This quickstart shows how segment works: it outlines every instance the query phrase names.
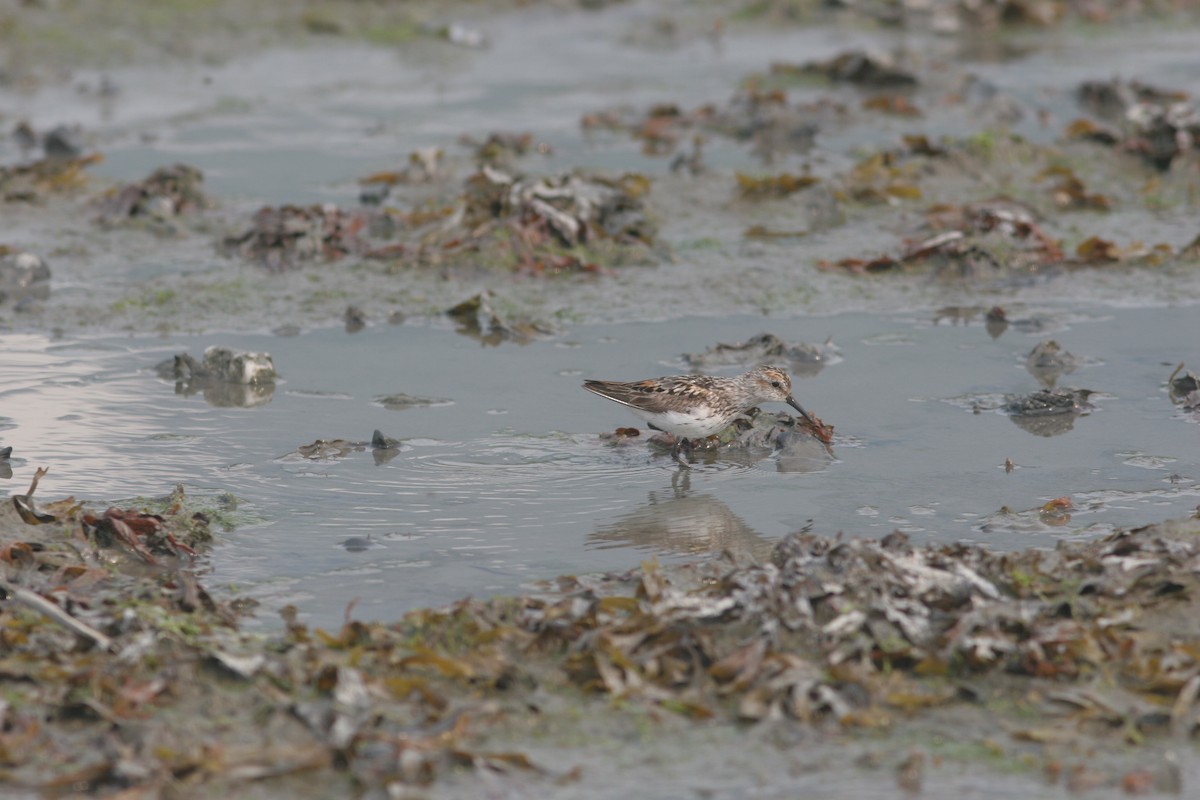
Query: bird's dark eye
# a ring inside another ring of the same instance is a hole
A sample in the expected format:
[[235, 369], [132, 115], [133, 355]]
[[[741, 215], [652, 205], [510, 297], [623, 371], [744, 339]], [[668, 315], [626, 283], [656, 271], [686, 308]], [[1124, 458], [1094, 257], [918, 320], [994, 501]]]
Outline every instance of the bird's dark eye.
[[771, 384], [772, 387], [777, 389], [782, 388], [780, 382], [778, 381], [772, 381]]

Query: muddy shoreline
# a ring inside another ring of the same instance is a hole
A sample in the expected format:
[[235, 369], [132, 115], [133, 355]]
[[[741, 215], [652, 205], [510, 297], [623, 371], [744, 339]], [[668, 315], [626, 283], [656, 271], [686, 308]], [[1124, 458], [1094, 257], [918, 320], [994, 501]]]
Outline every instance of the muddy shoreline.
[[[1037, 28], [1000, 29], [1019, 52], [996, 64], [957, 60], [953, 40], [926, 38], [931, 55], [888, 55], [889, 39], [867, 31], [846, 31], [842, 50], [892, 62], [915, 86], [831, 78], [835, 60], [783, 61], [787, 41], [763, 29], [775, 17], [732, 16], [716, 41], [703, 34], [723, 16], [620, 4], [595, 14], [538, 6], [492, 17], [489, 46], [475, 49], [438, 40], [438, 25], [417, 24], [400, 61], [353, 35], [315, 36], [281, 23], [269, 28], [287, 50], [174, 60], [151, 82], [145, 68], [115, 65], [110, 113], [98, 113], [96, 64], [73, 80], [31, 54], [7, 92], [12, 126], [30, 125], [31, 145], [7, 138], [6, 164], [28, 164], [40, 156], [41, 139], [64, 125], [83, 162], [59, 174], [9, 176], [2, 243], [45, 259], [55, 288], [47, 302], [11, 303], [3, 317], [10, 330], [171, 331], [306, 328], [339, 324], [351, 307], [374, 325], [398, 316], [437, 322], [442, 312], [486, 290], [508, 315], [557, 331], [575, 322], [625, 321], [750, 312], [780, 316], [1001, 304], [1015, 311], [1088, 305], [1196, 303], [1200, 296], [1191, 244], [1192, 150], [1140, 154], [1171, 131], [1141, 133], [1120, 119], [1142, 81], [1165, 94], [1137, 113], [1166, 113], [1173, 101], [1170, 63], [1148, 62], [1147, 74], [1109, 79], [1109, 64], [1072, 36], [1040, 55]], [[486, 71], [490, 59], [509, 71], [526, 34], [537, 49], [578, 35], [590, 24], [652, 68], [672, 69], [678, 58], [710, 57], [721, 71], [697, 81], [667, 72], [659, 90], [572, 92], [569, 80], [551, 86], [544, 100], [522, 94], [531, 75]], [[565, 215], [554, 219], [530, 210], [573, 171], [590, 193], [604, 180], [625, 194], [595, 219], [554, 199]], [[495, 130], [452, 122], [427, 130], [408, 122], [423, 104], [461, 106], [476, 83], [496, 96]], [[1125, 38], [1108, 34], [1107, 49], [1135, 63], [1159, 36], [1166, 56], [1182, 47], [1151, 16]], [[295, 205], [292, 238], [317, 224], [334, 227], [300, 259], [256, 214]], [[137, 188], [188, 157], [199, 172], [193, 200]], [[1032, 221], [1060, 250], [1037, 252], [1027, 230], [1007, 231], [971, 209]], [[270, 75], [305, 68], [305, 58], [329, 63], [331, 72], [278, 84]], [[482, 212], [503, 186], [523, 188], [526, 204]], [[664, 40], [626, 41], [631, 27], [661, 21]], [[298, 216], [315, 202], [337, 204], [338, 220]], [[907, 274], [848, 280], [841, 272], [887, 270]], [[330, 139], [328, 163], [314, 159], [322, 132]], [[401, 84], [400, 100], [376, 85], [387, 76]], [[1110, 99], [1087, 100], [1088, 78]], [[877, 101], [909, 102], [897, 113]], [[800, 47], [814, 43], [797, 22]], [[565, 234], [572, 213], [585, 225]]]
[[[1197, 726], [1196, 663], [1190, 630], [1200, 528], [1195, 519], [1118, 533], [1101, 541], [998, 556], [976, 547], [914, 547], [899, 532], [879, 542], [800, 533], [785, 538], [763, 563], [739, 563], [723, 558], [667, 570], [652, 560], [626, 573], [559, 578], [531, 596], [458, 603], [446, 609], [416, 611], [391, 624], [348, 621], [339, 632], [310, 629], [286, 611], [283, 635], [238, 634], [237, 619], [253, 608], [209, 596], [190, 566], [219, 510], [195, 507], [179, 488], [151, 513], [110, 509], [102, 515], [70, 499], [44, 504], [25, 494], [20, 502], [42, 521], [33, 527], [6, 505], [3, 515], [8, 627], [5, 782], [16, 791], [165, 792], [173, 796], [359, 793], [374, 795], [544, 791], [569, 797], [613, 788], [604, 772], [623, 764], [618, 784], [667, 797], [697, 789], [705, 779], [739, 785], [725, 770], [771, 771], [770, 792], [815, 791], [829, 796], [900, 789], [935, 797], [980, 790], [980, 776], [1001, 771], [1000, 792], [1180, 793], [1193, 778], [1194, 763], [1182, 752]], [[728, 737], [755, 743], [733, 762]], [[834, 763], [813, 760], [830, 745], [840, 754]], [[643, 742], [632, 762], [629, 740]]]

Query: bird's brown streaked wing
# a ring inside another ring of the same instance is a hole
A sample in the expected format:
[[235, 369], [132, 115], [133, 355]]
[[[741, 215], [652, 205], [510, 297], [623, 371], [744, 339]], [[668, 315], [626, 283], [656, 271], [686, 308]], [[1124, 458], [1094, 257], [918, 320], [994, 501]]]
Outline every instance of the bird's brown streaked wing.
[[585, 389], [606, 398], [625, 405], [637, 408], [642, 408], [657, 394], [654, 390], [655, 384], [650, 381], [635, 382], [631, 383], [610, 381], [588, 380], [582, 385]]
[[584, 381], [583, 388], [602, 397], [615, 401], [622, 404], [629, 405], [630, 394], [627, 384], [617, 382], [593, 380]]
[[661, 378], [634, 382], [622, 382], [591, 380], [585, 381], [584, 388], [592, 392], [630, 407], [656, 411], [664, 396], [682, 396], [700, 400], [707, 396], [708, 382], [702, 380], [698, 386], [695, 382]]

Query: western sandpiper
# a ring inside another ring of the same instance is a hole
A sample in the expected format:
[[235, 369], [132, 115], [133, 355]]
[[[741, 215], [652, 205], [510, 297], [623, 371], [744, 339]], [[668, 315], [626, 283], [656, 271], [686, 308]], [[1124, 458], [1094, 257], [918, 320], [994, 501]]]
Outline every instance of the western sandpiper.
[[732, 423], [734, 419], [761, 402], [783, 402], [795, 408], [805, 420], [816, 427], [816, 423], [791, 395], [791, 381], [786, 371], [780, 367], [762, 366], [736, 377], [719, 377], [696, 375], [670, 376], [633, 382], [622, 382], [589, 380], [582, 385], [585, 389], [624, 405], [655, 429], [675, 435], [676, 441], [671, 452], [672, 458], [685, 467], [690, 466], [680, 453], [684, 449], [691, 450], [691, 439], [708, 437], [721, 431]]

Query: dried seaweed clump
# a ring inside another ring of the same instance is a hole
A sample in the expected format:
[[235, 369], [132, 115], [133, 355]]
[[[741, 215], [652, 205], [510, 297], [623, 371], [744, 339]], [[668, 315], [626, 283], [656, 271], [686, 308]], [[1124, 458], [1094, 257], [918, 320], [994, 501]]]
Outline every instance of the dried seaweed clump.
[[345, 211], [331, 205], [266, 207], [257, 212], [249, 229], [223, 240], [225, 251], [262, 264], [277, 272], [314, 260], [336, 261], [349, 255], [389, 262], [394, 269], [434, 266], [508, 269], [541, 274], [598, 270], [605, 266], [654, 260], [655, 227], [645, 212], [643, 199], [650, 186], [649, 180], [633, 173], [614, 179], [581, 174], [535, 179], [519, 178], [487, 165], [466, 181], [463, 191], [452, 205], [406, 212], [380, 208]]
[[465, 190], [450, 221], [423, 241], [423, 256], [434, 263], [467, 261], [484, 265], [501, 265], [524, 272], [544, 273], [594, 271], [606, 266], [653, 260], [656, 228], [645, 212], [643, 198], [651, 187], [648, 178], [630, 173], [614, 179], [577, 173], [550, 178], [521, 178], [486, 165], [466, 181]]
[[780, 542], [768, 563], [740, 568], [722, 560], [668, 571], [651, 561], [625, 574], [562, 578], [536, 596], [457, 603], [447, 608], [412, 612], [393, 625], [349, 621], [335, 634], [310, 629], [285, 609], [286, 632], [268, 639], [237, 634], [233, 607], [210, 598], [187, 569], [181, 533], [204, 520], [187, 523], [181, 495], [160, 517], [135, 510], [85, 514], [70, 500], [42, 507], [43, 525], [24, 524], [8, 504], [0, 512], [2, 589], [17, 602], [0, 605], [5, 642], [5, 778], [36, 791], [170, 790], [226, 797], [249, 784], [301, 778], [320, 796], [404, 795], [460, 767], [562, 782], [573, 774], [539, 766], [519, 751], [488, 749], [486, 737], [564, 697], [578, 721], [576, 690], [622, 698], [623, 706], [597, 705], [597, 713], [618, 713], [630, 703], [649, 704], [686, 716], [875, 728], [932, 707], [983, 702], [990, 725], [1018, 737], [1029, 714], [996, 720], [1005, 708], [1046, 705], [1027, 737], [1093, 736], [1134, 742], [1159, 733], [1191, 739], [1200, 731], [1200, 626], [1192, 602], [1200, 588], [1200, 522], [1194, 520], [1117, 533], [1101, 541], [1061, 543], [1056, 550], [1000, 554], [969, 546], [913, 546], [898, 532], [883, 539], [842, 541], [799, 532]]
[[[714, 134], [750, 143], [755, 154], [767, 161], [790, 154], [808, 152], [814, 144], [821, 122], [844, 118], [846, 110], [835, 102], [823, 101], [811, 105], [789, 104], [785, 93], [782, 89], [759, 88], [760, 79], [752, 79], [724, 105], [706, 104], [689, 111], [673, 103], [658, 104], [641, 111], [623, 107], [590, 113], [583, 116], [581, 124], [585, 131], [623, 131], [642, 143], [642, 153], [648, 156], [665, 156], [673, 154], [690, 139], [694, 148], [691, 167], [693, 172], [704, 171], [699, 150], [705, 134]], [[686, 165], [686, 158], [681, 155], [672, 168]]]
[[47, 157], [30, 163], [11, 166], [0, 166], [0, 202], [41, 203], [47, 194], [74, 191], [84, 186], [87, 180], [86, 168], [102, 161], [103, 157], [97, 153], [79, 156]]
[[203, 210], [211, 204], [203, 189], [203, 173], [198, 169], [181, 163], [157, 169], [143, 181], [130, 183], [108, 191], [95, 202], [100, 210], [99, 222], [108, 223], [139, 218], [150, 218], [162, 221]]
[[1200, 712], [1193, 703], [1200, 680], [1200, 661], [1195, 645], [1200, 636], [1187, 602], [1200, 588], [1200, 525], [1192, 521], [1117, 533], [1098, 543], [1061, 543], [1056, 550], [997, 555], [977, 546], [914, 547], [898, 532], [882, 540], [836, 541], [806, 533], [790, 535], [777, 548], [769, 565], [700, 575], [693, 585], [672, 581], [651, 563], [630, 576], [634, 595], [603, 595], [589, 585], [558, 601], [528, 602], [517, 621], [546, 644], [558, 642], [569, 647], [564, 669], [582, 686], [615, 694], [639, 696], [692, 715], [712, 716], [730, 702], [738, 716], [754, 719], [784, 715], [807, 721], [827, 716], [846, 725], [880, 725], [902, 712], [962, 700], [961, 692], [941, 681], [949, 677], [961, 682], [992, 671], [1058, 681], [1116, 680], [1128, 695], [1143, 700], [1117, 709], [1078, 699], [1076, 725], [1104, 714], [1145, 734], [1170, 730], [1193, 735], [1200, 729]]
[[1161, 171], [1168, 171], [1178, 158], [1200, 148], [1200, 111], [1184, 92], [1166, 90], [1139, 82], [1114, 79], [1106, 81], [1087, 81], [1079, 86], [1078, 95], [1081, 103], [1096, 115], [1119, 126], [1116, 130], [1085, 119], [1076, 120], [1067, 129], [1068, 136], [1114, 146], [1120, 150], [1140, 155], [1148, 164]]
[[345, 211], [333, 205], [303, 206], [286, 205], [277, 207], [263, 207], [254, 216], [250, 227], [241, 233], [224, 239], [222, 249], [228, 254], [236, 254], [247, 260], [258, 262], [274, 273], [298, 267], [301, 263], [318, 259], [328, 261], [366, 252], [369, 246], [363, 234], [371, 219], [380, 215], [374, 211]]
[[733, 365], [746, 368], [785, 362], [794, 374], [805, 375], [814, 375], [826, 365], [840, 361], [840, 349], [829, 340], [819, 346], [803, 342], [788, 342], [769, 332], [763, 332], [743, 342], [717, 344], [700, 353], [684, 353], [682, 358], [690, 368], [704, 370]]

